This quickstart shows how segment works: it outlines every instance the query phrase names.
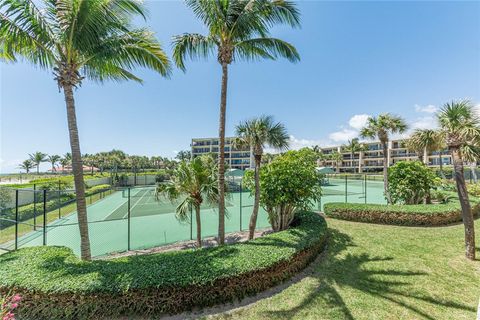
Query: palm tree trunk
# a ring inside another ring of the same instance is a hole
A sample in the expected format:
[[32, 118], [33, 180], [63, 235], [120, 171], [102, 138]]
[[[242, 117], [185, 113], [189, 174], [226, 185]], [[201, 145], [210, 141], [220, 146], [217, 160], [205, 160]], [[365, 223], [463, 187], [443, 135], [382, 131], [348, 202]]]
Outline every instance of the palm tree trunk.
[[219, 215], [218, 238], [218, 243], [223, 246], [225, 238], [225, 152], [224, 148], [225, 144], [225, 133], [226, 111], [227, 95], [228, 73], [228, 65], [224, 62], [222, 65], [222, 73], [221, 96], [220, 110], [219, 127], [219, 160], [218, 170], [219, 178], [218, 176], [219, 192]]
[[463, 161], [461, 157], [459, 148], [453, 148], [451, 149], [454, 166], [454, 174], [456, 182], [459, 199], [461, 206], [462, 211], [462, 215], [465, 231], [465, 236], [466, 256], [468, 259], [475, 260], [475, 241], [474, 222], [466, 186], [463, 167]]
[[68, 127], [69, 131], [72, 156], [72, 170], [74, 177], [74, 182], [76, 195], [77, 215], [80, 233], [81, 247], [81, 258], [84, 260], [91, 260], [90, 242], [89, 238], [87, 214], [85, 196], [83, 169], [77, 125], [76, 119], [75, 104], [73, 94], [73, 89], [71, 85], [67, 85], [63, 87], [67, 110]]
[[37, 175], [39, 175], [39, 163], [37, 163]]
[[201, 228], [200, 210], [200, 206], [195, 206], [196, 219], [196, 223], [197, 243], [197, 247], [200, 248], [202, 247], [202, 243]]
[[255, 167], [254, 171], [255, 185], [255, 193], [253, 211], [250, 219], [249, 226], [249, 240], [253, 239], [258, 215], [259, 208], [260, 194], [259, 174], [261, 163], [261, 156], [259, 155], [255, 155]]
[[383, 153], [383, 170], [384, 190], [385, 196], [387, 200], [387, 203], [391, 204], [391, 200], [389, 192], [388, 173], [388, 141], [382, 141]]

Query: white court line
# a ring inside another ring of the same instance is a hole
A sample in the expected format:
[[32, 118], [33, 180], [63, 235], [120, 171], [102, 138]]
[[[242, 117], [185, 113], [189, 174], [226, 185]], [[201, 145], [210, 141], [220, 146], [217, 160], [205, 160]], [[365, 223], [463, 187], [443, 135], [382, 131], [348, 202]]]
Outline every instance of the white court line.
[[[136, 208], [135, 207], [145, 196], [146, 194], [147, 196], [148, 191], [147, 189], [147, 193], [146, 191], [133, 205], [133, 206], [130, 207], [130, 212], [134, 209], [132, 208]], [[128, 209], [127, 212], [123, 217], [122, 219], [126, 218], [128, 215]]]
[[[118, 209], [125, 204], [127, 203], [125, 202], [122, 203], [113, 210], [107, 213], [108, 214], [104, 217], [103, 218], [102, 220], [105, 220], [111, 215]], [[128, 199], [127, 200], [128, 202]]]

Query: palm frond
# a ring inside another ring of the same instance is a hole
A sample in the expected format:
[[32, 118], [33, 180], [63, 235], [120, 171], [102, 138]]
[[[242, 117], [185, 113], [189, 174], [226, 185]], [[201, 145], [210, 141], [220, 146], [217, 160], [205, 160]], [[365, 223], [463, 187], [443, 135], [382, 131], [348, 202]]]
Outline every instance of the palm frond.
[[212, 37], [208, 37], [198, 34], [182, 34], [184, 35], [174, 36], [173, 39], [173, 59], [176, 64], [180, 69], [185, 70], [185, 66], [184, 61], [187, 56], [194, 60], [200, 58], [206, 58], [213, 53], [217, 43]]
[[[168, 58], [158, 42], [154, 37], [152, 33], [145, 29], [137, 29], [118, 35], [111, 36], [103, 41], [87, 59], [83, 62], [84, 68], [97, 70], [89, 74], [100, 74], [103, 76], [96, 79], [104, 80], [110, 78], [115, 79], [118, 74], [118, 70], [122, 70], [121, 76], [126, 75], [125, 79], [139, 79], [126, 70], [132, 70], [138, 67], [148, 68], [157, 72], [164, 76], [169, 76], [171, 72], [171, 66]], [[109, 76], [109, 70], [113, 72]]]
[[255, 60], [259, 58], [266, 58], [274, 60], [279, 57], [285, 58], [292, 62], [296, 62], [300, 60], [300, 57], [295, 47], [287, 42], [274, 38], [255, 38], [242, 41], [236, 44], [236, 51], [235, 52], [238, 58], [242, 58], [248, 60]]

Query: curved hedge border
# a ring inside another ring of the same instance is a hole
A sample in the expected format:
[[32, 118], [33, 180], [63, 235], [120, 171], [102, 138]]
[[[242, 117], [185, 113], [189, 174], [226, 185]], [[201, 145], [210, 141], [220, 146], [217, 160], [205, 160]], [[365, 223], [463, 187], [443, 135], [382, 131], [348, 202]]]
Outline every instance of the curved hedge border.
[[[326, 216], [338, 219], [361, 222], [396, 225], [413, 226], [437, 226], [446, 225], [462, 221], [460, 204], [456, 202], [454, 203], [450, 202], [445, 204], [394, 205], [374, 204], [329, 203], [324, 205], [324, 212]], [[472, 201], [472, 209], [474, 216], [478, 216], [480, 211], [480, 204]]]
[[327, 226], [325, 220], [316, 213], [304, 213], [298, 214], [296, 222], [290, 229], [242, 243], [199, 250], [189, 250], [148, 255], [133, 256], [103, 261], [82, 262], [66, 247], [42, 247], [26, 248], [0, 256], [0, 292], [14, 291], [21, 294], [23, 298], [18, 312], [21, 317], [36, 319], [74, 319], [111, 318], [124, 315], [153, 316], [165, 313], [176, 313], [196, 307], [210, 306], [222, 302], [232, 301], [264, 290], [292, 276], [311, 262], [323, 248], [327, 237]]

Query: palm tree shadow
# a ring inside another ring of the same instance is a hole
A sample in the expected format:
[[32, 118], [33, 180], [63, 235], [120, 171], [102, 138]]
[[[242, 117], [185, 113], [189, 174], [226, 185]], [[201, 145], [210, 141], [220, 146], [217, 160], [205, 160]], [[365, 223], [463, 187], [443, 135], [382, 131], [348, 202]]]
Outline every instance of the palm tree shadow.
[[438, 305], [475, 312], [474, 308], [451, 301], [439, 300], [429, 296], [415, 294], [411, 289], [411, 281], [405, 281], [405, 277], [421, 277], [428, 274], [424, 272], [412, 271], [402, 271], [391, 269], [371, 268], [371, 264], [395, 260], [391, 257], [372, 256], [366, 253], [341, 255], [347, 248], [355, 245], [350, 237], [346, 234], [334, 229], [329, 229], [329, 243], [325, 254], [312, 276], [316, 281], [315, 288], [298, 304], [291, 308], [278, 311], [265, 311], [265, 317], [292, 318], [321, 300], [331, 309], [335, 309], [343, 315], [342, 319], [354, 320], [348, 305], [336, 288], [346, 287], [396, 304], [410, 310], [423, 318], [434, 320], [432, 316], [422, 310], [414, 303], [406, 302], [406, 299], [426, 302], [434, 305]]

